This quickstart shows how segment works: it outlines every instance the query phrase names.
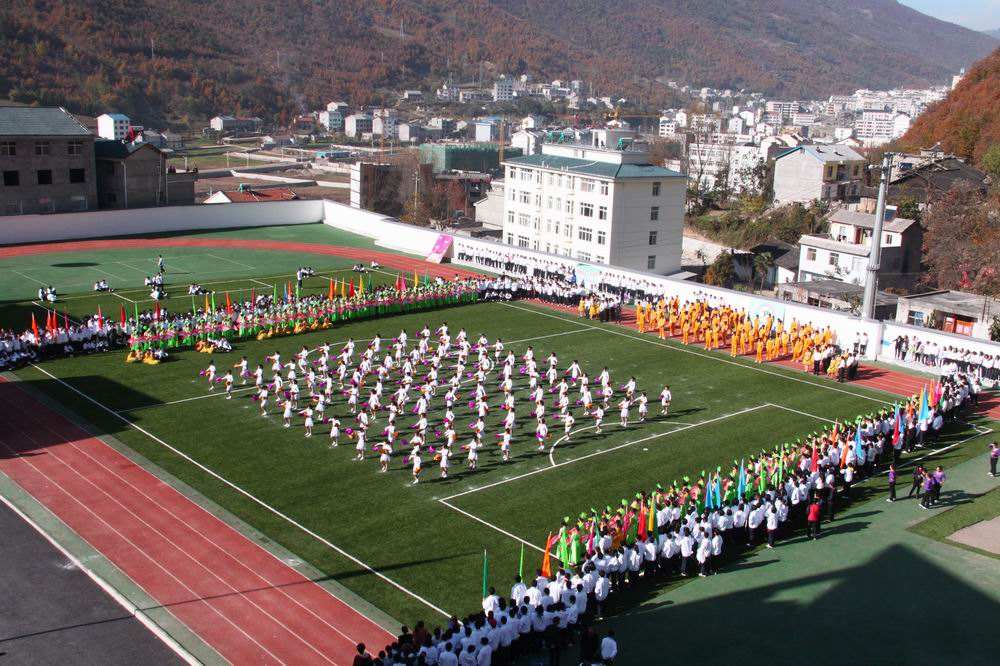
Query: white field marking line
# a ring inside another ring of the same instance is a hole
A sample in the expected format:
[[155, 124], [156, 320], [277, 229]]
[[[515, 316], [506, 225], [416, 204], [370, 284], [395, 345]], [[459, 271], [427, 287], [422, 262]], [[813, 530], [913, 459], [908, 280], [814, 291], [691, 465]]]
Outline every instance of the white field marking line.
[[774, 403], [767, 403], [769, 406], [795, 413], [829, 423], [839, 423], [838, 421], [799, 410]]
[[206, 253], [205, 257], [206, 256], [231, 263], [247, 269], [256, 270], [256, 267], [240, 262], [224, 257], [220, 256], [210, 253]]
[[39, 280], [35, 278], [20, 271], [11, 269], [15, 273], [20, 276], [43, 286], [48, 286], [48, 283]]
[[[548, 455], [551, 467], [558, 466], [554, 459], [554, 452], [556, 447], [561, 443], [568, 440], [569, 437], [577, 433], [595, 429], [598, 426], [594, 425], [585, 426], [571, 430], [569, 434], [565, 434], [554, 442], [550, 448]], [[672, 422], [662, 424], [668, 426], [675, 426], [673, 425], [693, 427], [701, 424], [680, 423]], [[606, 428], [613, 428], [617, 430], [621, 430], [620, 421], [616, 421], [609, 424], [604, 424]], [[663, 435], [668, 433], [659, 433]]]
[[145, 610], [139, 608], [71, 553], [50, 535], [37, 523], [10, 501], [7, 497], [0, 495], [0, 501], [32, 528], [50, 544], [77, 569], [81, 571], [118, 604], [130, 615], [134, 617], [145, 627], [179, 656], [183, 661], [192, 666], [197, 665], [201, 663], [163, 629], [150, 618]]
[[22, 461], [59, 491], [97, 520], [99, 524], [103, 524], [154, 566], [174, 580], [192, 596], [194, 600], [199, 601], [231, 625], [279, 663], [284, 663], [240, 627], [231, 619], [189, 587], [163, 566], [154, 558], [149, 555], [86, 504], [71, 494], [42, 471], [27, 457], [20, 456], [4, 439], [0, 439], [0, 443], [15, 457]]
[[125, 267], [143, 274], [148, 274], [147, 270], [133, 265], [129, 263], [122, 261], [115, 261], [111, 263], [119, 264], [125, 266]]
[[[34, 300], [30, 302], [36, 306], [40, 308], [49, 312], [53, 312], [57, 315], [61, 314], [55, 308], [51, 308], [37, 301]], [[82, 324], [82, 322], [66, 315], [67, 319], [75, 324]]]
[[[149, 531], [155, 534], [179, 552], [188, 560], [204, 571], [217, 581], [247, 602], [329, 663], [336, 664], [333, 660], [325, 656], [321, 650], [254, 601], [245, 593], [223, 578], [218, 573], [182, 548], [161, 531], [104, 489], [59, 455], [55, 455], [53, 458], [87, 484], [106, 497], [141, 524]], [[24, 436], [34, 443], [39, 444], [27, 431], [19, 428]], [[116, 474], [120, 480], [138, 491], [132, 484]], [[68, 443], [76, 450], [82, 453], [73, 443], [66, 439], [64, 443]], [[48, 426], [48, 430], [59, 437], [64, 437]], [[92, 460], [97, 461], [85, 453], [83, 454]], [[160, 506], [161, 511], [166, 507]], [[152, 499], [145, 495], [146, 499]]]
[[[959, 441], [938, 449], [932, 451], [922, 456], [905, 462], [898, 466], [897, 469], [902, 469], [913, 465], [918, 462], [949, 450], [974, 439], [979, 438], [994, 431], [991, 429], [968, 423], [976, 432], [976, 433]], [[879, 473], [880, 476], [888, 473], [888, 469]]]
[[115, 279], [124, 281], [127, 279], [125, 278], [96, 267], [88, 267], [94, 271]]
[[439, 503], [455, 511], [464, 516], [482, 524], [506, 536], [539, 552], [545, 553], [543, 549], [528, 541], [478, 517], [464, 510], [453, 505], [446, 500], [438, 499]]
[[675, 351], [683, 352], [715, 361], [782, 378], [787, 380], [794, 381], [885, 404], [894, 404], [889, 401], [819, 383], [812, 382], [796, 377], [754, 366], [740, 363], [690, 349], [680, 346], [668, 345], [657, 340], [633, 335], [610, 328], [600, 327], [581, 323], [572, 319], [503, 302], [501, 305], [547, 317], [558, 319], [575, 324], [581, 327], [595, 329], [637, 341], [643, 342]]
[[[219, 393], [214, 392], [166, 402], [135, 407], [117, 410], [116, 414], [122, 414], [126, 412], [131, 412], [154, 407], [160, 407], [227, 395], [224, 391]], [[567, 331], [524, 339], [508, 341], [505, 345], [512, 345], [560, 336], [589, 332], [580, 328], [576, 330]], [[253, 386], [241, 387], [242, 388], [234, 389], [233, 393], [243, 392], [253, 390], [257, 387]], [[346, 344], [347, 340], [339, 341], [328, 343], [331, 347]], [[366, 342], [373, 339], [359, 339], [355, 342]], [[317, 351], [319, 347], [311, 349], [312, 352]], [[467, 383], [471, 380], [463, 380], [463, 384]]]
[[549, 466], [538, 468], [529, 472], [507, 478], [479, 487], [474, 488], [443, 498], [444, 502], [463, 496], [480, 492], [494, 487], [522, 479], [598, 456], [603, 455], [647, 441], [658, 438], [667, 436], [693, 428], [702, 426], [769, 407], [769, 405], [763, 404], [747, 408], [665, 432], [657, 433], [610, 448], [597, 451]]
[[264, 282], [255, 278], [250, 278], [248, 281], [252, 282], [265, 287], [272, 288], [275, 286], [273, 284]]
[[[238, 558], [232, 555], [203, 533], [195, 529], [179, 516], [138, 487], [117, 471], [83, 449], [70, 437], [63, 434], [49, 424], [41, 422], [32, 415], [31, 420], [45, 428], [58, 437], [63, 438], [69, 446], [94, 463], [107, 471], [121, 482], [134, 490], [136, 494], [141, 496], [167, 514], [177, 520], [179, 524], [186, 528], [198, 538], [207, 543], [209, 547], [222, 553], [234, 561], [238, 567], [245, 570], [268, 586], [287, 598], [295, 605], [301, 608], [337, 633], [353, 645], [357, 644], [358, 640], [348, 635], [335, 626], [331, 624], [310, 608], [304, 605], [297, 599], [288, 594], [283, 585], [276, 584], [246, 565]], [[233, 589], [241, 596], [246, 595], [224, 580], [208, 567], [202, 564], [202, 567], [211, 572], [221, 581]], [[251, 540], [246, 540], [287, 567], [281, 560]], [[215, 522], [222, 522], [202, 507], [196, 505], [200, 511], [206, 514]], [[60, 459], [63, 464], [76, 471], [73, 465]], [[307, 578], [303, 577], [302, 582], [308, 584], [314, 584]], [[189, 558], [201, 564], [195, 557], [189, 555]], [[147, 470], [141, 471], [155, 479]], [[330, 596], [337, 598], [331, 591]]]
[[131, 304], [137, 304], [137, 301], [122, 295], [116, 291], [111, 291], [110, 293], [118, 298]]
[[98, 407], [159, 444], [258, 505], [354, 563], [400, 591], [425, 605], [445, 617], [450, 618], [450, 614], [387, 576], [310, 529], [255, 496], [180, 450], [154, 435], [147, 430], [61, 379], [53, 375], [36, 364], [32, 364], [33, 367]]

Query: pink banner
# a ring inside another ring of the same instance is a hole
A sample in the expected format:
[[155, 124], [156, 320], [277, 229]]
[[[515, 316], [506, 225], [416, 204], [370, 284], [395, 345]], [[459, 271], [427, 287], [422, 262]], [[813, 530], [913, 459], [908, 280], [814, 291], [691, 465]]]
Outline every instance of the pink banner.
[[435, 263], [441, 263], [448, 252], [451, 246], [453, 239], [450, 235], [441, 234], [436, 241], [431, 253], [427, 257], [427, 261]]

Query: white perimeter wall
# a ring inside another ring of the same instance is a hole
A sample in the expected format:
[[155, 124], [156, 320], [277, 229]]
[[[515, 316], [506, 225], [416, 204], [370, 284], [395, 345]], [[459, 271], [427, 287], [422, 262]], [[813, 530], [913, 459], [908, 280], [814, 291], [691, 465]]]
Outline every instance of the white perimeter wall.
[[57, 214], [13, 216], [0, 217], [0, 244], [15, 244], [119, 236], [176, 231], [316, 223], [324, 220], [324, 202], [315, 200], [214, 205], [172, 206], [167, 207]]
[[[378, 246], [420, 256], [428, 256], [441, 233], [428, 229], [405, 224], [387, 216], [324, 200], [301, 201], [170, 207], [46, 215], [10, 216], [0, 218], [0, 244], [10, 244], [119, 236], [176, 231], [318, 223], [373, 238]], [[1000, 356], [1000, 344], [898, 323], [859, 319], [848, 314], [710, 286], [646, 272], [584, 262], [510, 246], [492, 241], [449, 234], [454, 239], [448, 257], [454, 264], [482, 268], [473, 261], [462, 261], [457, 258], [459, 252], [475, 256], [489, 255], [531, 265], [549, 265], [573, 268], [585, 284], [607, 283], [641, 288], [678, 296], [682, 299], [702, 298], [743, 308], [752, 314], [771, 314], [789, 323], [792, 319], [822, 327], [829, 325], [843, 344], [851, 344], [856, 333], [866, 332], [869, 337], [868, 357], [894, 362], [892, 343], [898, 335], [909, 335], [944, 346], [955, 346]]]

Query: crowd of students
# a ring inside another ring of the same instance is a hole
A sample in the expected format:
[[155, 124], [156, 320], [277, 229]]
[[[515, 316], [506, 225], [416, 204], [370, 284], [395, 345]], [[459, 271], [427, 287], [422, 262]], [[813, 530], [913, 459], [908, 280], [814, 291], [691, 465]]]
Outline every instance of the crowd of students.
[[41, 328], [36, 324], [21, 333], [0, 328], [0, 371], [13, 370], [28, 364], [55, 357], [88, 354], [109, 351], [123, 345], [126, 338], [120, 327], [98, 315], [93, 316], [82, 322], [70, 322], [67, 317], [59, 318], [50, 311], [47, 324]]
[[933, 341], [923, 341], [916, 336], [902, 335], [896, 338], [893, 343], [894, 357], [900, 361], [920, 365], [937, 370], [945, 375], [957, 372], [971, 373], [992, 384], [1000, 384], [1000, 359], [977, 350], [963, 349], [956, 345], [940, 345]]

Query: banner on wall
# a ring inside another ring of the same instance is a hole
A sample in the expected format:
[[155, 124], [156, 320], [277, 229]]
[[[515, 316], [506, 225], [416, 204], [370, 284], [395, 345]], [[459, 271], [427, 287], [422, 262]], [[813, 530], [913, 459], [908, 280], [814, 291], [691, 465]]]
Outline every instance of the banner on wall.
[[427, 261], [434, 263], [441, 263], [447, 254], [453, 241], [453, 237], [446, 234], [440, 234], [437, 239], [433, 247], [431, 253], [426, 257]]

